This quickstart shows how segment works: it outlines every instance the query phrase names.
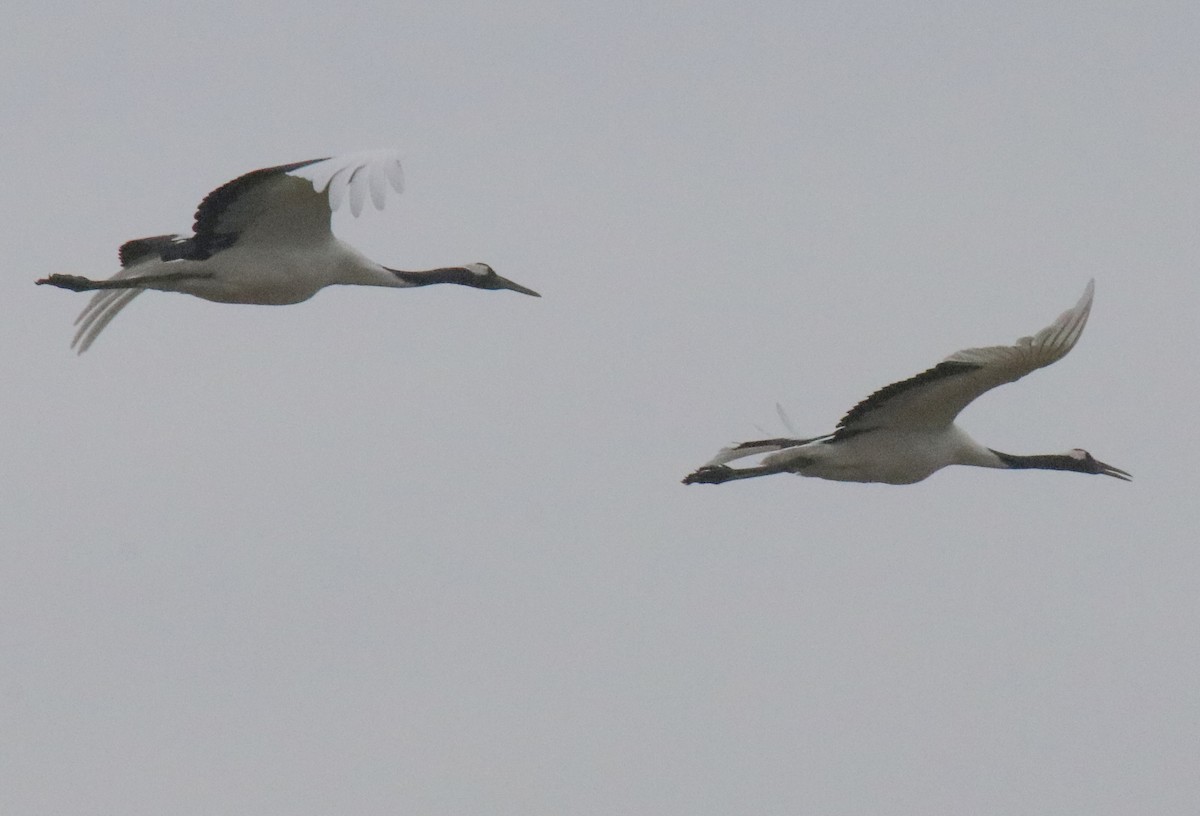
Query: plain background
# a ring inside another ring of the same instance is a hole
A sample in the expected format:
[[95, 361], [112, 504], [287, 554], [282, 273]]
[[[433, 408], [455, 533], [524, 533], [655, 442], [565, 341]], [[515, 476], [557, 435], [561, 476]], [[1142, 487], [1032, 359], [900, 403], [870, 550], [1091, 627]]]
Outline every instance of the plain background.
[[[936, 3], [76, 3], [52, 1], [5, 10], [0, 67], [4, 316], [0, 324], [0, 812], [7, 814], [1194, 814], [1200, 811], [1200, 684], [1196, 462], [1200, 17], [1195, 2]], [[381, 213], [335, 219], [339, 234], [385, 265], [416, 268], [484, 260], [543, 299], [445, 286], [416, 291], [338, 288], [290, 308], [225, 306], [154, 292], [137, 299], [81, 358], [67, 348], [84, 296], [32, 285], [51, 272], [109, 276], [122, 240], [189, 228], [196, 203], [216, 185], [257, 167], [380, 146], [402, 149], [409, 187]], [[1136, 475], [1133, 483], [1061, 473], [950, 468], [911, 488], [782, 478], [683, 488], [679, 479], [726, 443], [779, 432], [778, 401], [800, 434], [823, 434], [859, 399], [966, 346], [1013, 342], [1070, 307], [1093, 276], [1098, 288], [1090, 326], [1069, 358], [971, 406], [961, 421], [981, 443], [1018, 454], [1081, 448]]]

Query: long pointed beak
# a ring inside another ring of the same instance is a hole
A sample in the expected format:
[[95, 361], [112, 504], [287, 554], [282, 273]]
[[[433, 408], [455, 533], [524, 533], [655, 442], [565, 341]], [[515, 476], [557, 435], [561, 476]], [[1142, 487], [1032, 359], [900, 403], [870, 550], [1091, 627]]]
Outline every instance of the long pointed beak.
[[506, 289], [518, 292], [527, 295], [536, 297], [540, 297], [539, 293], [500, 276], [497, 277], [498, 288]]
[[1132, 481], [1132, 475], [1123, 470], [1098, 461], [1097, 462], [1099, 469], [1098, 473], [1121, 479], [1127, 481]]

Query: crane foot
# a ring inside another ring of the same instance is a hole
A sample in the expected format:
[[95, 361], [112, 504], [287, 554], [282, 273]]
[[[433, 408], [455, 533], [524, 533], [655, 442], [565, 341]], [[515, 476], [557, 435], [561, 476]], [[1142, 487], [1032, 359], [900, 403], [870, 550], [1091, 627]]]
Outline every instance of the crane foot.
[[715, 465], [702, 467], [685, 477], [681, 482], [686, 485], [698, 483], [709, 484], [719, 484], [733, 478], [734, 473], [733, 469], [726, 465]]
[[47, 278], [40, 279], [36, 281], [36, 285], [45, 285], [47, 284], [77, 292], [91, 290], [97, 288], [95, 282], [87, 278], [82, 276], [62, 274], [53, 274]]

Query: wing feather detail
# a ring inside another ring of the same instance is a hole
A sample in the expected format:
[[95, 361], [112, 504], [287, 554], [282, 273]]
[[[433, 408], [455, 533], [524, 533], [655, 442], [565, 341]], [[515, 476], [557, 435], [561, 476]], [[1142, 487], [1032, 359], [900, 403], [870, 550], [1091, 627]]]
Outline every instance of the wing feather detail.
[[191, 258], [194, 251], [194, 240], [177, 234], [166, 234], [129, 240], [119, 247], [119, 257], [122, 268], [127, 268], [147, 260], [153, 259], [167, 261]]
[[352, 214], [358, 217], [368, 196], [376, 208], [382, 210], [385, 205], [389, 185], [397, 193], [402, 193], [404, 188], [404, 177], [399, 155], [393, 150], [373, 150], [358, 152], [310, 163], [306, 163], [289, 172], [291, 176], [309, 180], [317, 193], [326, 192], [331, 210], [337, 210], [348, 195]]
[[320, 242], [330, 239], [330, 216], [348, 196], [353, 216], [359, 216], [368, 197], [377, 209], [384, 208], [388, 185], [398, 193], [403, 190], [403, 175], [398, 156], [394, 151], [376, 150], [299, 162], [251, 171], [218, 188], [205, 197], [196, 212], [194, 229], [195, 257], [202, 260], [240, 240], [251, 240], [265, 244]]
[[1063, 358], [1076, 344], [1088, 320], [1094, 295], [1094, 281], [1090, 281], [1077, 304], [1035, 335], [1019, 338], [1014, 345], [970, 348], [956, 352], [937, 365], [909, 379], [885, 386], [852, 408], [838, 424], [835, 439], [882, 427], [897, 427], [931, 430], [948, 426], [963, 409], [975, 399], [992, 388], [1011, 382]]

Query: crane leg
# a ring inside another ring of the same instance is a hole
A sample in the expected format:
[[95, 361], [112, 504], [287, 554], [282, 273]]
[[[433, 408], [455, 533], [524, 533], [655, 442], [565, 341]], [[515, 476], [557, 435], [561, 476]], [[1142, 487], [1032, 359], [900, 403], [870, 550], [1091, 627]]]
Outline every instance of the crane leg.
[[107, 289], [124, 289], [141, 288], [159, 283], [171, 283], [189, 280], [210, 279], [214, 277], [214, 272], [190, 272], [180, 271], [159, 274], [117, 279], [93, 280], [82, 276], [62, 274], [53, 274], [46, 278], [37, 280], [36, 285], [50, 285], [78, 292]]
[[750, 478], [783, 472], [787, 472], [787, 468], [782, 468], [778, 466], [763, 466], [744, 468], [733, 468], [726, 465], [712, 465], [702, 467], [685, 477], [682, 481], [684, 485], [697, 483], [708, 484], [719, 484], [727, 481]]

